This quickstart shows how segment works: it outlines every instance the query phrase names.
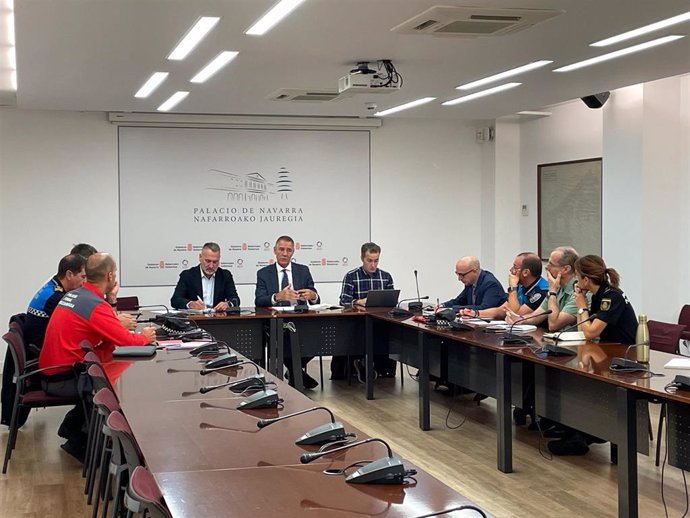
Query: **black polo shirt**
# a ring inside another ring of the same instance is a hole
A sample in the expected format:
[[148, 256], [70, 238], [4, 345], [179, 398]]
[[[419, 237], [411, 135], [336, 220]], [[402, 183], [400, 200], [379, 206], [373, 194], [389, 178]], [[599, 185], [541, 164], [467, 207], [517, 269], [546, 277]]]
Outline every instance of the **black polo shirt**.
[[592, 295], [590, 315], [597, 314], [597, 318], [607, 323], [607, 325], [600, 336], [600, 340], [606, 342], [616, 342], [629, 345], [635, 343], [635, 338], [638, 322], [634, 309], [621, 290], [607, 285], [602, 285], [595, 294]]

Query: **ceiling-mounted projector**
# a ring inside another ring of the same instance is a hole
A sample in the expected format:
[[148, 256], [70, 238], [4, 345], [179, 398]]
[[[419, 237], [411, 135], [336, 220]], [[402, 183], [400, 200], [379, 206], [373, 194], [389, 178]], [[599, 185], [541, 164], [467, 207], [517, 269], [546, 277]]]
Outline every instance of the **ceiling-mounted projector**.
[[[371, 94], [378, 94], [391, 93], [399, 90], [402, 82], [389, 60], [384, 60], [380, 62], [384, 65], [386, 73], [380, 73], [368, 67], [370, 62], [358, 62], [356, 68], [351, 70], [348, 74], [339, 79], [338, 86], [339, 94], [347, 93], [354, 94], [362, 93]], [[392, 69], [393, 75], [390, 74]]]

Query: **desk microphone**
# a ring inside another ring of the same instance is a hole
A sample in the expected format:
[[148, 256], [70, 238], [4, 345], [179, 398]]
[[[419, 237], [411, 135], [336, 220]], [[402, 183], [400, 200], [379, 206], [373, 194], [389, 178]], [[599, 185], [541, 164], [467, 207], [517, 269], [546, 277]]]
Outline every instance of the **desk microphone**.
[[[171, 310], [166, 305], [160, 304], [154, 304], [152, 305], [136, 305], [132, 308], [137, 311], [141, 309], [156, 308], [162, 308], [166, 311], [166, 315], [171, 313]], [[159, 323], [166, 316], [162, 315], [156, 315], [152, 318], [140, 320], [136, 320], [139, 322], [148, 322]]]
[[206, 375], [213, 372], [224, 369], [228, 369], [237, 367], [243, 365], [248, 365], [246, 364], [252, 365], [256, 368], [256, 372], [257, 376], [260, 372], [260, 368], [257, 364], [250, 360], [242, 360], [232, 364], [228, 366], [215, 367], [211, 368], [204, 368], [199, 371], [200, 375]]
[[238, 410], [265, 408], [277, 408], [279, 404], [283, 402], [283, 400], [279, 398], [277, 392], [274, 390], [266, 388], [266, 382], [262, 379], [255, 377], [263, 388], [264, 389], [242, 400], [237, 407]]
[[204, 394], [217, 389], [226, 387], [230, 389], [241, 389], [243, 390], [252, 387], [266, 387], [264, 374], [256, 374], [256, 375], [228, 382], [221, 384], [202, 387], [199, 389], [199, 393]]
[[466, 504], [455, 507], [427, 514], [417, 516], [414, 518], [429, 518], [442, 515], [448, 514], [456, 511], [467, 510], [473, 510], [480, 514], [482, 518], [488, 518], [484, 511], [475, 505]]
[[592, 320], [598, 317], [597, 313], [594, 313], [593, 315], [579, 323], [574, 324], [563, 329], [554, 335], [552, 339], [555, 343], [551, 344], [543, 342], [542, 345], [542, 351], [547, 353], [547, 355], [560, 356], [573, 356], [577, 355], [576, 351], [563, 347], [558, 346], [557, 344], [560, 340], [559, 336], [563, 333], [577, 328], [581, 324]]
[[394, 308], [389, 311], [389, 314], [393, 316], [411, 316], [412, 312], [402, 308], [399, 306], [404, 302], [421, 300], [425, 300], [429, 299], [429, 296], [421, 297], [422, 298], [416, 297], [408, 298], [400, 300]]
[[415, 281], [417, 296], [417, 301], [408, 303], [408, 309], [411, 311], [421, 311], [423, 307], [423, 303], [420, 301], [422, 300], [420, 296], [418, 280], [418, 272], [415, 268], [414, 273]]
[[327, 407], [319, 406], [271, 419], [262, 419], [257, 422], [257, 427], [261, 429], [282, 420], [319, 410], [324, 410], [330, 414], [331, 422], [317, 427], [307, 432], [296, 440], [294, 444], [301, 445], [320, 445], [333, 442], [345, 440], [346, 436], [343, 424], [336, 421], [333, 413]]
[[513, 323], [510, 327], [507, 333], [503, 336], [502, 341], [503, 344], [528, 344], [533, 342], [533, 338], [530, 336], [523, 336], [517, 335], [512, 333], [514, 326], [519, 323], [520, 324], [525, 321], [553, 313], [553, 310], [548, 310], [541, 313], [523, 318]]
[[390, 447], [386, 442], [378, 438], [370, 438], [350, 443], [346, 445], [321, 452], [305, 453], [300, 456], [300, 463], [306, 464], [326, 455], [342, 451], [371, 442], [379, 442], [386, 446], [388, 452], [388, 456], [368, 463], [347, 477], [346, 482], [350, 483], [373, 484], [402, 484], [404, 480], [405, 476], [412, 475], [405, 470], [400, 458], [394, 456]]

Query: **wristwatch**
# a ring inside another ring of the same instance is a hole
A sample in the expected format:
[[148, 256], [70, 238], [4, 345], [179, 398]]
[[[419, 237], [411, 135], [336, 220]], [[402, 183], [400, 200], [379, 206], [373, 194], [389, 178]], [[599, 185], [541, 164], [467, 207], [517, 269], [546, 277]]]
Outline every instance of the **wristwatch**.
[[555, 292], [549, 291], [548, 293], [548, 297], [555, 296], [557, 296], [557, 293]]
[[517, 287], [515, 287], [509, 286], [507, 292], [510, 293], [517, 290]]
[[584, 307], [586, 308], [579, 308], [577, 312], [578, 315], [580, 315], [584, 313], [584, 312], [588, 312], [588, 308]]

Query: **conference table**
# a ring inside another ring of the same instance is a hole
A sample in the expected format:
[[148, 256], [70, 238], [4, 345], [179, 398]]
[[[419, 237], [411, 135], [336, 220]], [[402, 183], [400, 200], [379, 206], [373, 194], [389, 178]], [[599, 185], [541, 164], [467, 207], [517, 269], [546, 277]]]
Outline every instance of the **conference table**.
[[[364, 353], [367, 365], [366, 390], [368, 400], [374, 397], [373, 370], [373, 353], [384, 351], [396, 359], [419, 369], [419, 427], [424, 430], [430, 430], [430, 376], [434, 375], [458, 385], [495, 398], [497, 402], [497, 468], [504, 473], [512, 472], [512, 436], [511, 405], [521, 406], [526, 386], [534, 386], [536, 414], [612, 442], [612, 460], [618, 463], [618, 484], [619, 518], [634, 518], [638, 516], [637, 495], [637, 452], [648, 454], [648, 400], [668, 402], [670, 427], [669, 457], [675, 465], [688, 466], [690, 462], [685, 456], [687, 438], [690, 434], [687, 423], [690, 412], [690, 398], [687, 391], [668, 392], [664, 389], [677, 372], [663, 367], [674, 355], [651, 351], [649, 369], [664, 376], [617, 372], [609, 369], [612, 358], [625, 356], [625, 346], [618, 344], [588, 342], [564, 346], [573, 350], [574, 356], [548, 356], [542, 350], [542, 330], [532, 333], [533, 347], [503, 345], [501, 334], [486, 333], [481, 327], [471, 331], [457, 331], [416, 322], [408, 315], [390, 315], [386, 309], [349, 309], [292, 314], [257, 308], [255, 319], [263, 318], [269, 345], [267, 354], [270, 369], [275, 373], [282, 372], [284, 327], [292, 322], [297, 337], [291, 344], [295, 372], [299, 371], [299, 356]], [[242, 317], [215, 317], [214, 322], [238, 320], [231, 325], [241, 325]], [[203, 328], [207, 323], [200, 317], [200, 324]], [[301, 387], [301, 379], [296, 379], [296, 386]]]
[[[409, 462], [404, 460], [405, 469], [416, 471], [406, 483], [393, 485], [362, 485], [346, 483], [344, 475], [326, 475], [324, 469], [342, 469], [358, 461], [387, 457], [387, 449], [379, 443], [372, 442], [337, 453], [324, 456], [308, 464], [299, 464], [300, 454], [316, 451], [317, 446], [297, 446], [294, 441], [305, 432], [330, 420], [326, 411], [319, 410], [275, 423], [262, 429], [257, 428], [257, 420], [274, 418], [314, 407], [313, 401], [278, 378], [262, 370], [271, 386], [275, 387], [282, 401], [279, 408], [238, 410], [236, 405], [246, 397], [221, 388], [201, 394], [199, 388], [231, 382], [255, 373], [255, 367], [247, 364], [218, 371], [205, 376], [199, 374], [203, 363], [183, 350], [161, 351], [150, 360], [112, 362], [124, 366], [114, 385], [124, 413], [138, 442], [149, 469], [154, 475], [174, 517], [248, 516], [304, 516], [305, 511], [315, 511], [315, 516], [366, 516], [411, 517], [472, 504], [469, 500]], [[363, 432], [341, 420], [353, 441], [368, 438]], [[453, 516], [480, 517], [478, 512], [467, 509]]]

